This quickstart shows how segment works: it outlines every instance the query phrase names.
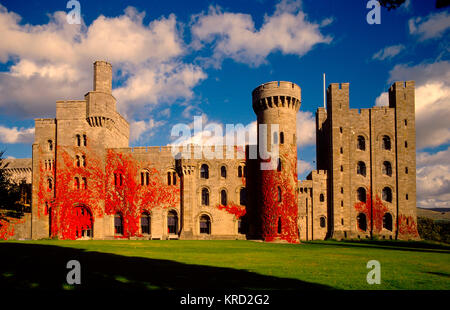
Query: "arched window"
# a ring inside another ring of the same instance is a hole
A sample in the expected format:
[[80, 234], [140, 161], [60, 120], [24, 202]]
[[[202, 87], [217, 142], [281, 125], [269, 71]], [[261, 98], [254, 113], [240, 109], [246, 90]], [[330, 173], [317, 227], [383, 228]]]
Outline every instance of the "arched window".
[[211, 234], [211, 224], [210, 217], [206, 215], [202, 215], [200, 218], [200, 234]]
[[220, 173], [222, 178], [226, 178], [226, 174], [227, 174], [226, 168], [225, 166], [221, 166], [221, 173]]
[[75, 157], [76, 161], [75, 159], [76, 165], [78, 167], [82, 166], [81, 165], [80, 161], [80, 157], [81, 156], [77, 155]]
[[140, 175], [141, 181], [141, 186], [148, 185], [149, 185], [150, 181], [149, 179], [150, 177], [150, 173], [146, 170], [142, 171], [141, 171]]
[[80, 189], [80, 184], [79, 179], [80, 178], [76, 177], [74, 179], [74, 188], [76, 189]]
[[246, 196], [246, 190], [245, 188], [241, 188], [240, 191], [240, 205], [246, 205], [247, 201]]
[[282, 163], [281, 158], [278, 158], [277, 171], [281, 171], [282, 169]]
[[242, 166], [239, 166], [238, 169], [238, 177], [242, 177], [243, 175], [243, 170]]
[[150, 216], [147, 212], [143, 212], [141, 216], [141, 230], [142, 234], [150, 234], [150, 230], [151, 220]]
[[367, 230], [367, 222], [366, 215], [363, 213], [359, 213], [357, 217], [357, 221], [358, 227], [360, 230], [365, 231]]
[[388, 161], [384, 161], [383, 164], [382, 168], [382, 172], [384, 175], [391, 176], [392, 174], [392, 167], [390, 162]]
[[358, 200], [362, 202], [366, 202], [366, 189], [363, 187], [359, 187], [357, 190], [357, 196]]
[[284, 132], [280, 132], [280, 144], [284, 144]]
[[324, 202], [324, 194], [321, 193], [319, 197], [320, 202]]
[[172, 210], [168, 212], [168, 219], [167, 223], [168, 227], [168, 233], [171, 234], [177, 234], [178, 226], [178, 219], [177, 212], [174, 210]]
[[53, 151], [53, 141], [52, 140], [48, 140], [48, 149], [49, 151]]
[[389, 213], [385, 213], [383, 217], [383, 228], [388, 229], [386, 230], [392, 231], [393, 223], [392, 215]]
[[391, 150], [391, 140], [389, 136], [385, 135], [384, 135], [382, 139], [382, 146], [384, 150]]
[[359, 161], [357, 165], [357, 174], [364, 176], [366, 176], [366, 166], [364, 162], [360, 161]]
[[282, 233], [282, 226], [281, 217], [278, 218], [277, 229], [277, 233], [280, 234]]
[[83, 145], [86, 146], [87, 146], [87, 137], [84, 133], [83, 138]]
[[326, 219], [323, 215], [321, 218], [320, 216], [320, 227], [322, 228], [326, 227]]
[[360, 150], [364, 151], [366, 148], [365, 143], [365, 139], [362, 135], [358, 136], [357, 141], [357, 148]]
[[204, 179], [208, 179], [209, 177], [209, 169], [208, 165], [204, 164], [201, 165], [200, 173], [200, 177]]
[[392, 202], [392, 192], [391, 188], [387, 187], [385, 187], [384, 189], [383, 187], [382, 194], [382, 200], [386, 201], [387, 202]]
[[114, 226], [115, 234], [118, 235], [123, 235], [123, 219], [121, 214], [120, 213], [116, 213], [114, 219]]
[[84, 155], [82, 156], [81, 157], [81, 163], [82, 167], [86, 167], [86, 156]]
[[50, 178], [49, 177], [47, 181], [48, 189], [51, 190], [53, 189], [53, 180]]
[[220, 197], [221, 201], [221, 205], [226, 206], [227, 204], [227, 194], [226, 190], [221, 190]]
[[201, 192], [201, 197], [202, 205], [207, 206], [209, 205], [209, 192], [207, 188], [203, 188]]
[[282, 200], [282, 192], [281, 187], [279, 187], [277, 188], [278, 192], [278, 202], [281, 202]]
[[82, 179], [81, 188], [82, 189], [87, 189], [87, 180], [84, 176]]
[[76, 144], [77, 146], [81, 146], [81, 136], [77, 134], [76, 137]]
[[172, 181], [171, 177], [171, 173], [169, 172], [167, 172], [167, 184], [170, 185], [171, 185], [171, 181]]

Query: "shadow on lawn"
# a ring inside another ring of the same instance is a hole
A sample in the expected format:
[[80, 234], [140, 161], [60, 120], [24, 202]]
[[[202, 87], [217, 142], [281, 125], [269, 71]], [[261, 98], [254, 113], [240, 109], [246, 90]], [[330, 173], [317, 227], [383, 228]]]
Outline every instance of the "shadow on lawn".
[[17, 243], [0, 243], [0, 289], [27, 289], [62, 290], [66, 283], [66, 276], [69, 271], [66, 267], [68, 260], [78, 260], [81, 265], [81, 285], [68, 287], [70, 288], [91, 290], [98, 289], [131, 290], [154, 289], [217, 289], [222, 290], [257, 289], [276, 289], [280, 290], [289, 289], [331, 289], [331, 287], [293, 279], [272, 277], [242, 270], [227, 268], [185, 264], [174, 261], [124, 256], [106, 253], [92, 252], [66, 247]]
[[374, 248], [391, 250], [406, 251], [426, 252], [437, 253], [443, 253], [450, 254], [450, 245], [436, 244], [428, 243], [417, 241], [410, 241], [370, 240], [346, 240], [344, 241], [320, 241], [306, 242], [310, 244], [351, 247], [355, 247]]

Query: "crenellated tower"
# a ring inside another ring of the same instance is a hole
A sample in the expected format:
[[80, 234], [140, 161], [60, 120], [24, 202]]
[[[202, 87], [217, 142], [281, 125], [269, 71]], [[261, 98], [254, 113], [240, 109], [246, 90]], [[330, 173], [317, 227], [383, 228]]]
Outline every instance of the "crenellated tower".
[[290, 242], [299, 242], [297, 220], [298, 216], [297, 169], [296, 115], [301, 103], [301, 88], [292, 82], [276, 81], [263, 84], [253, 90], [252, 95], [253, 109], [257, 116], [258, 132], [258, 158], [260, 171], [258, 181], [258, 206], [261, 219], [261, 230], [262, 238], [266, 241], [284, 240]]

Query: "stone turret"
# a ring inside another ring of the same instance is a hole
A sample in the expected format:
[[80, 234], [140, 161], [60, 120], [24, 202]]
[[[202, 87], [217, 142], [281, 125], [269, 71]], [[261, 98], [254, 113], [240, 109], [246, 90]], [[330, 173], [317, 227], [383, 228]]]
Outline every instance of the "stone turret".
[[[301, 101], [301, 90], [299, 86], [290, 82], [274, 82], [264, 83], [252, 91], [253, 108], [257, 116], [259, 160], [260, 164], [271, 162], [272, 169], [266, 170], [261, 164], [258, 184], [259, 199], [258, 204], [260, 208], [262, 238], [267, 241], [284, 240], [290, 242], [298, 242], [298, 231], [297, 220], [298, 216], [297, 199], [297, 154], [296, 131], [296, 114], [300, 107]], [[265, 143], [264, 138], [267, 142], [267, 150], [271, 155], [270, 159], [263, 157], [261, 152]], [[266, 135], [260, 130], [264, 130], [264, 124], [267, 130]], [[277, 146], [279, 156], [276, 154]]]

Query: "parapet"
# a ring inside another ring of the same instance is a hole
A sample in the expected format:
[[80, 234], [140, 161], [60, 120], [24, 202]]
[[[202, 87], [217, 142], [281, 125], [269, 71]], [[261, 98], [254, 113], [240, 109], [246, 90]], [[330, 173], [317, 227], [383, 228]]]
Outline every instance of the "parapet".
[[411, 88], [415, 88], [415, 81], [397, 81], [393, 83], [390, 88], [389, 91], [401, 90]]
[[343, 91], [347, 91], [348, 93], [349, 88], [349, 84], [348, 82], [346, 83], [330, 83], [328, 87], [328, 91], [334, 92]]
[[39, 125], [52, 124], [56, 124], [56, 119], [54, 118], [45, 118], [47, 119], [41, 118], [36, 118], [35, 121], [35, 126], [39, 124]]
[[283, 81], [274, 81], [272, 82], [264, 83], [253, 90], [252, 95], [252, 103], [255, 113], [269, 108], [282, 107], [286, 107], [294, 109], [296, 112], [300, 108], [301, 98], [301, 88], [296, 84], [291, 82]]

